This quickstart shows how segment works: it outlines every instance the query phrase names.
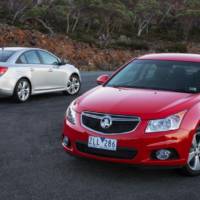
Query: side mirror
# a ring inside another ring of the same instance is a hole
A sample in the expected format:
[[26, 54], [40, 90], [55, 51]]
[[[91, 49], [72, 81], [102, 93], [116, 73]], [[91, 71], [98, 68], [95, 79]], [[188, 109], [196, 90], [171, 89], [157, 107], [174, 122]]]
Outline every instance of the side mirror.
[[59, 65], [64, 65], [69, 63], [69, 60], [65, 59], [61, 59], [61, 63], [60, 61]]
[[110, 79], [109, 75], [105, 74], [100, 76], [99, 76], [96, 81], [97, 81], [97, 84], [101, 85], [105, 83], [107, 80], [108, 82], [109, 77]]

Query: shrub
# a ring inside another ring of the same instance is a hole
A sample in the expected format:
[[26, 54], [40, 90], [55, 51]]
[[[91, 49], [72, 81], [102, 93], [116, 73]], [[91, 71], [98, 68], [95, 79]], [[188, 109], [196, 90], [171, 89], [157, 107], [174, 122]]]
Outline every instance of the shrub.
[[139, 50], [147, 50], [145, 51], [149, 50], [149, 46], [147, 42], [139, 40], [131, 40], [129, 41], [117, 41], [113, 44], [111, 45], [114, 47], [119, 48], [119, 47], [124, 49]]
[[156, 52], [174, 52], [181, 53], [185, 53], [189, 52], [187, 50], [187, 45], [184, 43], [172, 43], [174, 44], [170, 44], [158, 47], [157, 49], [156, 47]]

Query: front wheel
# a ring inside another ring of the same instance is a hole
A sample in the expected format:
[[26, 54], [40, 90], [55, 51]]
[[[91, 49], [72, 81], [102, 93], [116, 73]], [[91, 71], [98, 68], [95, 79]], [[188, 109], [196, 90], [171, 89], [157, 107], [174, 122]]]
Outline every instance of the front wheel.
[[78, 93], [80, 91], [81, 85], [80, 78], [76, 75], [72, 75], [69, 80], [67, 84], [67, 87], [65, 92], [64, 90], [64, 94], [70, 95], [74, 95]]
[[200, 175], [200, 131], [198, 128], [198, 130], [194, 136], [192, 142], [191, 147], [189, 152], [188, 157], [187, 165], [183, 168], [183, 172], [188, 175], [193, 176]]
[[28, 80], [23, 78], [24, 79], [20, 79], [17, 83], [15, 87], [13, 96], [16, 101], [20, 103], [26, 102], [29, 98], [31, 94], [31, 86]]

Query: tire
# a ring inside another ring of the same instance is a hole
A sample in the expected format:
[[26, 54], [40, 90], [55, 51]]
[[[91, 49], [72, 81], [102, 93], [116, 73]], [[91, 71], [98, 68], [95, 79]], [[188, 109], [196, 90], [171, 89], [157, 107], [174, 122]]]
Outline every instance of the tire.
[[24, 103], [25, 102], [30, 98], [31, 92], [31, 85], [29, 81], [27, 79], [23, 78], [21, 79], [17, 82], [17, 83], [15, 87], [13, 96], [16, 102], [20, 103]]
[[66, 91], [62, 92], [66, 95], [75, 95], [79, 93], [81, 86], [81, 84], [80, 79], [78, 75], [73, 74], [70, 78], [67, 84], [67, 88]]
[[195, 134], [194, 134], [190, 150], [188, 155], [188, 159], [187, 164], [182, 170], [183, 173], [189, 176], [195, 176], [200, 175], [200, 130], [199, 128]]

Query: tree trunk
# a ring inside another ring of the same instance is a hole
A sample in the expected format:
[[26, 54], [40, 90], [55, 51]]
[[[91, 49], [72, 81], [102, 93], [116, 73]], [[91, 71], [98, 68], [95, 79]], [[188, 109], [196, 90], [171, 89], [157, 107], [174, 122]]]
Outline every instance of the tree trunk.
[[145, 29], [147, 29], [153, 18], [154, 14], [152, 14], [148, 19], [144, 19], [144, 20], [139, 22], [138, 31], [137, 36], [140, 37], [141, 37], [142, 34]]
[[76, 17], [75, 16], [75, 21], [73, 26], [72, 29], [72, 33], [75, 31], [77, 26], [79, 22], [80, 13], [79, 11]]
[[28, 6], [25, 6], [19, 10], [17, 10], [13, 17], [12, 22], [12, 24], [14, 24], [18, 16], [26, 10]]
[[36, 17], [37, 18], [29, 18], [23, 19], [23, 22], [30, 20], [33, 20], [37, 22], [43, 26], [43, 28], [44, 28], [48, 31], [50, 35], [53, 35], [54, 33], [53, 29], [49, 26], [48, 26], [46, 22], [41, 19]]
[[70, 28], [70, 13], [71, 15], [70, 11], [67, 15], [67, 31], [66, 29], [67, 34], [69, 34]]

